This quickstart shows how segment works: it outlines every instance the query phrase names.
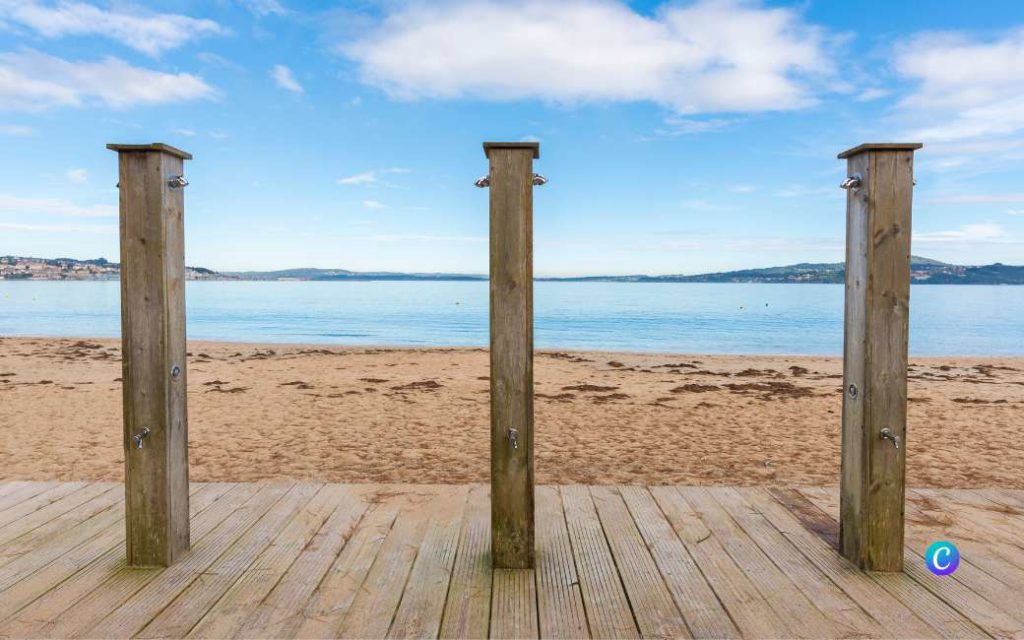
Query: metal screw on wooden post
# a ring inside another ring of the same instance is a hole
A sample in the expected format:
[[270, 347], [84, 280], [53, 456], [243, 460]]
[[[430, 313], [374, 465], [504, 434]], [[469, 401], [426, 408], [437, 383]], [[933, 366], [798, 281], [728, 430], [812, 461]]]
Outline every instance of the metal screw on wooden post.
[[490, 345], [492, 561], [496, 568], [521, 569], [534, 567], [534, 553], [533, 348], [533, 288], [532, 243], [533, 187], [548, 181], [532, 171], [533, 159], [539, 157], [539, 145], [535, 143], [484, 142], [484, 150], [489, 162], [489, 173], [475, 182], [477, 187], [490, 187]]
[[843, 555], [865, 570], [901, 572], [903, 565], [907, 383], [907, 355], [910, 279], [911, 218], [914, 152], [921, 144], [864, 144], [838, 155], [847, 161], [847, 179], [840, 185], [847, 190], [847, 220], [843, 387], [848, 391], [843, 395], [840, 545]]
[[125, 459], [125, 512], [127, 559], [130, 566], [168, 566], [184, 554], [190, 547], [186, 375], [184, 284], [185, 280], [183, 219], [184, 163], [192, 155], [158, 142], [150, 145], [108, 145], [119, 157], [119, 196], [120, 218], [123, 411]]

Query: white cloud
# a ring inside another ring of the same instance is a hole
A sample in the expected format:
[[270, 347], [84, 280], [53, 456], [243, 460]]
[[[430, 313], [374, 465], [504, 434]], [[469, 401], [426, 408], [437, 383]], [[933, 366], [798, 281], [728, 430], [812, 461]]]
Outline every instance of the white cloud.
[[[409, 168], [396, 167], [379, 170], [372, 170], [341, 178], [337, 182], [342, 185], [374, 185], [379, 183], [381, 174], [406, 174], [411, 172]], [[382, 183], [388, 186], [395, 186], [388, 183]]]
[[879, 88], [868, 88], [855, 96], [855, 100], [859, 102], [870, 102], [887, 96], [891, 93], [887, 90]]
[[305, 93], [303, 88], [294, 77], [291, 70], [286, 66], [278, 64], [271, 69], [270, 75], [279, 87], [292, 92], [299, 93]]
[[79, 168], [68, 170], [66, 174], [67, 179], [73, 183], [82, 184], [86, 183], [88, 180], [88, 174], [87, 170]]
[[239, 0], [239, 3], [253, 14], [259, 17], [265, 17], [271, 15], [285, 15], [288, 11], [276, 0]]
[[177, 128], [172, 131], [177, 134], [188, 137], [193, 137], [197, 134], [194, 130], [185, 128]]
[[98, 102], [114, 108], [125, 108], [138, 105], [167, 103], [215, 97], [215, 91], [199, 77], [185, 73], [167, 73], [133, 66], [120, 58], [108, 57], [96, 62], [70, 61], [29, 50], [16, 53], [0, 53], [0, 108], [28, 110], [40, 110], [57, 106], [81, 106]]
[[1024, 209], [1007, 209], [1007, 214], [1013, 216], [1024, 216]]
[[954, 230], [920, 233], [914, 233], [912, 242], [925, 244], [964, 243], [995, 242], [1007, 241], [1008, 237], [1004, 229], [999, 225], [991, 223], [981, 223], [962, 226]]
[[83, 2], [63, 1], [50, 6], [31, 0], [9, 0], [0, 4], [0, 17], [29, 28], [48, 38], [56, 38], [67, 35], [78, 36], [101, 36], [108, 37], [138, 51], [151, 55], [157, 55], [165, 51], [179, 47], [189, 41], [205, 36], [227, 33], [217, 23], [207, 19], [197, 19], [182, 15], [129, 13], [106, 10]]
[[31, 127], [19, 125], [0, 125], [0, 135], [15, 137], [26, 137], [35, 135], [36, 131]]
[[738, 121], [734, 119], [711, 118], [702, 120], [682, 117], [675, 115], [666, 118], [665, 123], [668, 128], [659, 130], [656, 132], [663, 135], [676, 136], [712, 132], [724, 129], [734, 124]]
[[787, 110], [813, 105], [816, 82], [832, 71], [823, 30], [806, 24], [794, 9], [762, 8], [759, 4], [737, 0], [703, 0], [688, 6], [667, 5], [652, 16], [641, 15], [619, 0], [567, 0], [556, 5], [540, 0], [527, 0], [516, 3], [459, 0], [454, 2], [384, 5], [392, 9], [380, 23], [337, 49], [358, 63], [362, 80], [399, 99], [476, 97], [495, 100], [538, 99], [559, 103], [587, 101], [648, 101], [667, 106], [680, 113]]
[[110, 205], [101, 205], [81, 206], [64, 199], [32, 198], [26, 198], [5, 194], [0, 194], [0, 212], [7, 212], [23, 214], [51, 215], [75, 217], [118, 217], [118, 206]]
[[376, 200], [367, 199], [369, 200], [363, 200], [361, 204], [365, 208], [371, 210], [381, 210], [386, 208], [386, 205]]
[[339, 179], [337, 183], [344, 185], [355, 185], [372, 184], [377, 181], [377, 176], [375, 171], [368, 171]]
[[961, 35], [945, 33], [920, 34], [895, 52], [893, 66], [897, 74], [918, 84], [916, 89], [900, 101], [899, 107], [904, 117], [915, 122], [928, 122], [923, 126], [916, 126], [910, 135], [928, 141], [955, 141], [1013, 134], [1024, 129], [1024, 28], [1019, 28], [997, 40], [973, 41]]

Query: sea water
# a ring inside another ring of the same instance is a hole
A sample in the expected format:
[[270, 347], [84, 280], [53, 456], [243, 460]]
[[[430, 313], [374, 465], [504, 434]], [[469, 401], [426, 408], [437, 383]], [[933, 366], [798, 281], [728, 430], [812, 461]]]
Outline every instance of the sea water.
[[[535, 343], [538, 348], [650, 351], [685, 353], [840, 355], [843, 347], [843, 286], [823, 284], [613, 283], [590, 282], [536, 282], [535, 287]], [[420, 281], [298, 282], [200, 281], [186, 283], [187, 330], [189, 339], [281, 343], [320, 343], [346, 345], [487, 346], [488, 342], [488, 285], [485, 281], [453, 282]], [[1024, 286], [917, 285], [911, 291], [910, 352], [916, 355], [1024, 355]], [[119, 282], [0, 281], [0, 336], [117, 337], [120, 330]]]

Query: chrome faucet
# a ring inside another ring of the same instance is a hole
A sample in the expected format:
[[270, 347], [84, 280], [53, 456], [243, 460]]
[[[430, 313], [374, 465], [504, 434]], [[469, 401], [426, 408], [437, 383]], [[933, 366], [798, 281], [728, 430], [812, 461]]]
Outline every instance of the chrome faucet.
[[151, 434], [150, 430], [147, 426], [139, 433], [133, 436], [132, 437], [137, 449], [143, 449], [143, 440]]
[[518, 449], [519, 445], [518, 438], [518, 430], [514, 428], [510, 428], [507, 433], [507, 436], [511, 445], [514, 449]]
[[880, 430], [879, 435], [881, 439], [886, 439], [891, 441], [895, 449], [900, 449], [900, 437], [892, 432], [892, 431], [889, 427], [885, 427]]

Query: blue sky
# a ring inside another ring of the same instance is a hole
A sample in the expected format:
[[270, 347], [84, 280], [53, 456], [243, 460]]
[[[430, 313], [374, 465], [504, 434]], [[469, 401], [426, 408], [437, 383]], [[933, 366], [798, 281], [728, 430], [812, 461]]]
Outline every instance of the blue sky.
[[909, 3], [874, 0], [839, 2], [616, 2], [609, 0], [486, 2], [299, 2], [295, 0], [89, 1], [0, 0], [0, 254], [117, 258], [116, 157], [104, 144], [163, 141], [192, 152], [186, 201], [187, 263], [224, 270], [309, 266], [375, 270], [487, 272], [487, 192], [471, 185], [487, 168], [480, 144], [484, 140], [540, 140], [541, 157], [534, 167], [551, 180], [535, 194], [535, 267], [538, 274], [684, 273], [842, 259], [845, 208], [839, 151], [865, 141], [923, 141], [916, 168], [914, 253], [959, 263], [1024, 263], [1024, 3], [1010, 1]]

